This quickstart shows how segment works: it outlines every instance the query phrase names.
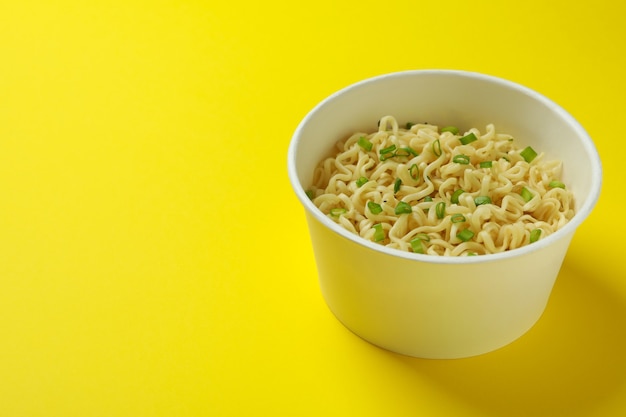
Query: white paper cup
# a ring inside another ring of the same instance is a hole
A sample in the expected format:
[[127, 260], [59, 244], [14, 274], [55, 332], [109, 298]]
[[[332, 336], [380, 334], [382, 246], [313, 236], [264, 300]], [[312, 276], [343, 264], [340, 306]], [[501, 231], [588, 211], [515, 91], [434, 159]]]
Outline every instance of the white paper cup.
[[[304, 207], [314, 251], [322, 293], [330, 309], [345, 326], [364, 339], [383, 348], [406, 355], [427, 358], [460, 358], [482, 354], [509, 344], [529, 330], [543, 313], [574, 232], [591, 212], [600, 194], [602, 175], [600, 159], [592, 140], [578, 122], [558, 105], [534, 91], [509, 81], [477, 73], [447, 70], [419, 70], [388, 74], [356, 83], [332, 95], [317, 105], [302, 121], [294, 133], [288, 153], [288, 172], [294, 191]], [[344, 229], [319, 211], [304, 193], [310, 185], [316, 165], [331, 152], [335, 143], [356, 131], [375, 131], [377, 120], [386, 115], [394, 115], [400, 121], [426, 122], [440, 126], [455, 125], [463, 131], [475, 126], [481, 129], [492, 122], [499, 131], [512, 134], [522, 146], [529, 145], [564, 163], [563, 180], [574, 194], [576, 214], [562, 229], [530, 245], [503, 253], [470, 257], [448, 257], [417, 254], [388, 248], [366, 240]]]

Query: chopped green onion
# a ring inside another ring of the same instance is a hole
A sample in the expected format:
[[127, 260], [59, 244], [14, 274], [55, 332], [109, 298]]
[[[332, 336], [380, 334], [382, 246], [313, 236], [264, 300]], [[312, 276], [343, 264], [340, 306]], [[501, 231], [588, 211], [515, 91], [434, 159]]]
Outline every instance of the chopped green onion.
[[556, 181], [550, 181], [549, 186], [551, 188], [560, 188], [565, 189], [565, 184], [562, 182], [554, 180]]
[[398, 150], [394, 156], [401, 156], [408, 157], [412, 155], [413, 156], [417, 156], [419, 155], [415, 150], [410, 147], [404, 147], [399, 149]]
[[446, 208], [445, 202], [440, 202], [436, 204], [435, 209], [436, 214], [438, 219], [443, 219], [445, 215], [445, 206]]
[[448, 126], [441, 129], [442, 134], [444, 132], [449, 132], [455, 135], [458, 134], [459, 130], [459, 129], [453, 126]]
[[482, 161], [484, 162], [480, 162], [479, 166], [481, 167], [479, 168], [491, 168], [493, 164], [492, 161]]
[[533, 197], [533, 196], [532, 192], [525, 187], [523, 187], [520, 193], [525, 202], [529, 202]]
[[542, 230], [540, 229], [535, 229], [530, 232], [530, 243], [533, 243], [539, 240]]
[[397, 205], [395, 209], [395, 213], [396, 215], [412, 213], [412, 206], [404, 201], [400, 201]]
[[409, 173], [412, 179], [417, 180], [419, 176], [419, 169], [417, 165], [418, 164], [412, 164], [410, 168], [409, 169]]
[[459, 197], [463, 192], [464, 194], [464, 190], [460, 189], [458, 189], [452, 194], [451, 198], [451, 202], [455, 204], [458, 204], [459, 202]]
[[314, 200], [313, 199], [315, 196], [315, 192], [313, 190], [309, 189], [310, 190], [306, 190], [305, 193], [310, 200]]
[[430, 236], [425, 233], [418, 233], [416, 236], [416, 238], [418, 238], [426, 242], [429, 242], [430, 240]]
[[357, 187], [360, 187], [367, 183], [369, 181], [369, 179], [363, 176], [358, 179], [357, 179], [356, 183]]
[[388, 147], [381, 149], [379, 153], [380, 153], [381, 156], [389, 154], [394, 154], [392, 153], [396, 150], [396, 146], [397, 145], [393, 144]]
[[330, 215], [334, 217], [338, 217], [342, 214], [344, 214], [348, 211], [347, 210], [346, 208], [332, 208], [330, 211]]
[[418, 253], [423, 254], [424, 252], [424, 245], [422, 239], [418, 238], [413, 239], [409, 242], [414, 253]]
[[477, 253], [473, 252], [467, 252], [467, 256], [477, 256]]
[[432, 202], [433, 200], [434, 199], [430, 196], [426, 196], [425, 198], [424, 196], [424, 201], [427, 202]]
[[455, 155], [453, 158], [453, 162], [460, 164], [466, 165], [469, 164], [470, 160], [470, 157], [466, 155], [462, 154], [458, 154], [460, 155]]
[[502, 156], [502, 159], [506, 160], [504, 161], [510, 162], [510, 159], [506, 156]]
[[412, 126], [416, 124], [415, 123], [409, 122], [406, 123], [406, 128], [407, 130], [411, 129]]
[[373, 239], [375, 242], [379, 242], [385, 239], [385, 233], [383, 229], [382, 224], [375, 224], [377, 225], [373, 225], [374, 232]]
[[395, 157], [408, 157], [412, 154], [407, 150], [410, 148], [400, 148], [392, 155]]
[[442, 151], [441, 144], [439, 138], [432, 143], [432, 149], [433, 153], [437, 156], [441, 156], [442, 155]]
[[383, 210], [381, 205], [376, 203], [372, 201], [368, 201], [367, 205], [371, 213], [375, 215], [378, 214], [380, 214]]
[[397, 178], [394, 183], [394, 194], [398, 192], [400, 189], [402, 184], [402, 180], [399, 178]]
[[456, 237], [465, 242], [469, 241], [474, 235], [474, 233], [469, 229], [465, 229], [458, 233], [457, 233]]
[[486, 196], [479, 196], [474, 199], [474, 201], [475, 205], [480, 206], [478, 205], [491, 204], [492, 201], [491, 201], [490, 197]]
[[529, 146], [520, 152], [520, 156], [522, 156], [525, 161], [529, 163], [533, 161], [537, 155], [536, 151], [531, 147]]
[[474, 133], [469, 133], [468, 135], [464, 136], [459, 139], [461, 143], [461, 144], [466, 145], [477, 140], [478, 139], [475, 135]]
[[465, 222], [466, 220], [466, 219], [463, 215], [459, 213], [456, 213], [451, 216], [451, 221], [452, 223], [456, 223]]
[[367, 138], [362, 136], [363, 137], [360, 137], [357, 143], [360, 147], [369, 152], [372, 148], [373, 147], [373, 143], [368, 140]]

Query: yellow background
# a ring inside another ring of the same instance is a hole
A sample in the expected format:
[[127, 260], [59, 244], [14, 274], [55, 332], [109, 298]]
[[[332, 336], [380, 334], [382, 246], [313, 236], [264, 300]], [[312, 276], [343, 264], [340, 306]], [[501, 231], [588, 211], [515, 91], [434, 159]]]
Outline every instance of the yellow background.
[[[625, 3], [618, 1], [374, 1], [248, 2], [236, 1], [3, 1], [0, 5], [0, 417], [272, 416], [613, 416], [626, 414], [626, 271], [622, 246], [626, 230], [623, 216], [626, 67]], [[595, 140], [604, 164], [604, 190], [596, 210], [577, 232], [544, 316], [530, 332], [504, 349], [468, 360], [437, 361], [408, 358], [375, 348], [346, 330], [330, 313], [321, 296], [303, 212], [290, 188], [286, 170], [286, 151], [295, 126], [318, 101], [350, 83], [387, 72], [424, 68], [447, 68], [477, 71], [517, 81], [555, 100], [581, 122]]]

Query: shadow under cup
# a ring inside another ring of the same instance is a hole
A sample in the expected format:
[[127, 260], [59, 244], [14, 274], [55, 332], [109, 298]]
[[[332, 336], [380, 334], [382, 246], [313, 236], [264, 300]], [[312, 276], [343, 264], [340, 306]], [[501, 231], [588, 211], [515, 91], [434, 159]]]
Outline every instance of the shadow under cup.
[[[383, 348], [406, 355], [427, 358], [459, 358], [482, 354], [509, 344], [530, 329], [543, 313], [570, 242], [576, 229], [591, 212], [599, 196], [602, 177], [600, 160], [594, 144], [583, 128], [563, 109], [545, 97], [525, 87], [499, 78], [471, 72], [444, 70], [419, 70], [387, 74], [360, 82], [335, 93], [316, 106], [302, 121], [294, 133], [288, 154], [288, 171], [293, 189], [304, 207], [315, 256], [321, 290], [330, 309], [345, 326], [364, 339]], [[390, 249], [348, 232], [318, 210], [304, 193], [311, 184], [316, 165], [331, 153], [336, 142], [358, 131], [371, 132], [377, 130], [377, 120], [386, 115], [392, 115], [401, 123], [414, 122], [456, 126], [463, 132], [474, 126], [482, 130], [492, 122], [498, 131], [512, 134], [521, 146], [529, 145], [551, 158], [563, 160], [563, 181], [574, 194], [576, 215], [562, 229], [530, 245], [503, 253], [470, 257], [450, 257], [425, 255]]]

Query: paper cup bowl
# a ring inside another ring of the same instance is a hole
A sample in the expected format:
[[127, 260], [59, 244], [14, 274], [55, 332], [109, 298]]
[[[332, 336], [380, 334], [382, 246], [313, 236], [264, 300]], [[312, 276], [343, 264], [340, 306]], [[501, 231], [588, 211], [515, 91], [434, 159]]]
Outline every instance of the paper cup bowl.
[[[542, 315], [575, 230], [588, 217], [599, 197], [602, 175], [598, 153], [591, 139], [580, 124], [563, 109], [547, 98], [525, 87], [503, 79], [471, 72], [446, 70], [416, 70], [383, 75], [354, 84], [339, 91], [319, 103], [301, 122], [294, 133], [288, 153], [288, 172], [293, 189], [304, 208], [314, 252], [322, 294], [331, 311], [352, 332], [375, 345], [405, 355], [426, 358], [462, 358], [486, 353], [507, 345], [527, 332]], [[378, 119], [386, 115], [394, 115], [400, 123], [408, 121], [426, 122], [440, 126], [456, 125], [462, 132], [474, 126], [482, 130], [489, 123], [493, 123], [498, 131], [513, 134], [520, 146], [529, 145], [546, 153], [549, 158], [563, 160], [563, 181], [574, 194], [576, 214], [562, 229], [532, 244], [502, 253], [469, 257], [449, 257], [417, 254], [388, 248], [362, 238], [344, 229], [321, 212], [307, 197], [305, 191], [311, 184], [315, 166], [331, 153], [335, 143], [357, 131], [375, 132]]]

